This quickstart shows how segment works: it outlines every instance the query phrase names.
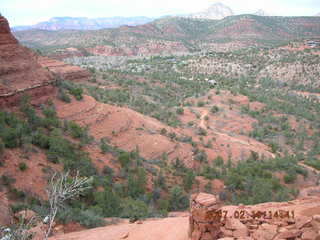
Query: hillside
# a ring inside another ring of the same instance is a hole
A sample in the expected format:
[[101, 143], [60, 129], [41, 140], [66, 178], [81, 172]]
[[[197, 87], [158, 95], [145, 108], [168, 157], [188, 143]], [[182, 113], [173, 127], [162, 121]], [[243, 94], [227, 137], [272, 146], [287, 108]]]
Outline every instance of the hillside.
[[[235, 16], [230, 16], [220, 20], [193, 19], [187, 18], [168, 18], [160, 19], [148, 24], [132, 27], [126, 26], [115, 29], [108, 29], [92, 31], [62, 30], [56, 31], [32, 30], [15, 32], [15, 36], [24, 44], [30, 47], [54, 54], [59, 55], [58, 52], [62, 52], [62, 55], [67, 53], [69, 48], [73, 48], [77, 49], [84, 55], [101, 55], [122, 56], [162, 54], [187, 53], [214, 48], [216, 44], [223, 43], [228, 44], [235, 44], [235, 49], [251, 46], [269, 46], [281, 43], [298, 38], [303, 39], [320, 36], [320, 26], [318, 17], [271, 17], [251, 15], [239, 15]], [[229, 50], [233, 50], [231, 46]]]

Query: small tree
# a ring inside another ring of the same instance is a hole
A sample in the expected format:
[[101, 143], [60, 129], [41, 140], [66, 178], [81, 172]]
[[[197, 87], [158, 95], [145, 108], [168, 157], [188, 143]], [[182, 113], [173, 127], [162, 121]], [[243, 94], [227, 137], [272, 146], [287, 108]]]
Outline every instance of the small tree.
[[91, 188], [92, 178], [84, 177], [79, 177], [78, 171], [75, 177], [69, 178], [69, 172], [65, 173], [55, 173], [51, 178], [47, 192], [50, 206], [49, 207], [49, 214], [44, 221], [48, 223], [48, 227], [45, 233], [45, 240], [47, 240], [51, 233], [54, 221], [57, 214], [59, 210], [63, 205], [65, 201], [78, 197], [81, 193], [87, 189]]

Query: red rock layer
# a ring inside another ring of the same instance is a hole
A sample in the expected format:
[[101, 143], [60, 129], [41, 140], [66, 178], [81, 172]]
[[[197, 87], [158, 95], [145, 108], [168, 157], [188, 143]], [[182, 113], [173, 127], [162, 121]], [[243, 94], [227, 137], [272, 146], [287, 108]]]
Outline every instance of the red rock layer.
[[66, 80], [73, 81], [89, 80], [90, 76], [90, 73], [85, 69], [75, 66], [69, 65], [63, 62], [45, 57], [39, 57], [39, 62], [42, 67], [47, 68], [52, 72], [64, 79]]

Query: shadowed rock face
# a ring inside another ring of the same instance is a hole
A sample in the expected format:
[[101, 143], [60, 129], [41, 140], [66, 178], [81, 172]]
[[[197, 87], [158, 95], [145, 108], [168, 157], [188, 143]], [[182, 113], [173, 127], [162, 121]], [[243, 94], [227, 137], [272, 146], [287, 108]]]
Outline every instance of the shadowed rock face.
[[[47, 87], [55, 81], [54, 78], [50, 72], [42, 67], [38, 62], [38, 55], [25, 47], [21, 46], [11, 33], [8, 21], [4, 17], [0, 17], [0, 106], [11, 106], [17, 104], [17, 96], [22, 94], [35, 95], [39, 97], [53, 93], [54, 88], [53, 86]], [[43, 87], [45, 88], [39, 92], [37, 89]]]

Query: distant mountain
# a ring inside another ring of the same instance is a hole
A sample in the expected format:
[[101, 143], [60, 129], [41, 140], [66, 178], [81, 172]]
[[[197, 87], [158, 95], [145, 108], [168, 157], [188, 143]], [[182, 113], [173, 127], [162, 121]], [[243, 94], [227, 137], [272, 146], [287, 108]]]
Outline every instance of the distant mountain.
[[320, 11], [319, 13], [314, 16], [320, 16]]
[[135, 26], [148, 23], [154, 20], [154, 18], [142, 17], [120, 17], [98, 18], [74, 17], [53, 17], [49, 21], [41, 22], [37, 24], [30, 26], [18, 26], [13, 28], [14, 31], [19, 31], [31, 29], [52, 30], [72, 29], [77, 30], [96, 30], [106, 28], [115, 28], [126, 25], [131, 26]]
[[208, 8], [208, 9], [202, 12], [190, 14], [188, 17], [195, 18], [214, 19], [218, 19], [216, 20], [222, 19], [228, 16], [234, 15], [234, 14], [231, 8], [221, 3], [216, 3], [212, 5]]
[[[159, 19], [147, 24], [132, 27], [124, 26], [114, 29], [108, 29], [89, 31], [65, 30], [53, 31], [37, 30], [19, 31], [14, 33], [18, 40], [27, 46], [40, 49], [47, 51], [53, 51], [64, 46], [64, 48], [78, 48], [81, 52], [83, 48], [93, 54], [100, 53], [108, 55], [121, 55], [121, 52], [128, 52], [132, 55], [138, 54], [137, 49], [142, 50], [139, 52], [147, 52], [149, 48], [155, 48], [160, 52], [168, 46], [175, 50], [184, 49], [195, 51], [211, 47], [216, 43], [233, 43], [253, 46], [267, 46], [294, 39], [309, 38], [320, 37], [320, 21], [315, 17], [277, 17], [273, 16], [269, 17], [247, 14], [230, 16], [220, 20], [202, 19], [197, 19], [182, 17], [172, 17]], [[95, 49], [91, 46], [99, 46]]]
[[271, 16], [274, 14], [271, 14], [262, 9], [258, 9], [260, 10], [256, 10], [258, 11], [252, 14], [254, 15], [261, 16]]

